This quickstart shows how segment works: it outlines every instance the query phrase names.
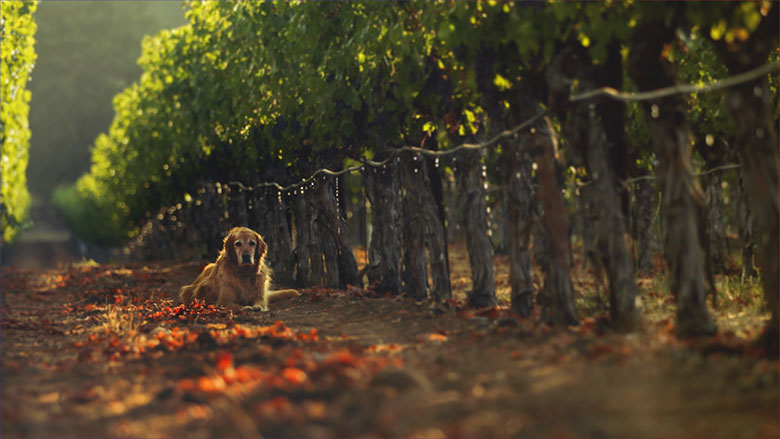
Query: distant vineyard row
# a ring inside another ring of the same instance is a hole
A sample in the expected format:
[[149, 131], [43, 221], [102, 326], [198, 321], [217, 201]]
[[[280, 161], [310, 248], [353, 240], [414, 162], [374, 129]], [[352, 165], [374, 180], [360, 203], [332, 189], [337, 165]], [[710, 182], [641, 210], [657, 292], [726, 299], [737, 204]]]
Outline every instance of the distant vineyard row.
[[2, 148], [0, 163], [0, 173], [2, 184], [0, 195], [0, 220], [2, 224], [2, 242], [8, 242], [13, 239], [24, 222], [29, 199], [26, 183], [26, 171], [28, 156], [30, 133], [28, 120], [30, 93], [27, 89], [28, 80], [36, 59], [34, 48], [34, 37], [36, 26], [33, 16], [37, 6], [36, 2], [3, 1], [0, 7], [0, 52], [1, 60], [0, 80], [1, 84], [0, 131], [0, 144]]
[[[586, 245], [607, 272], [611, 289], [610, 315], [617, 330], [636, 328], [634, 264], [624, 239], [632, 205], [645, 205], [660, 192], [666, 256], [678, 302], [678, 331], [686, 335], [709, 334], [715, 329], [706, 309], [706, 255], [725, 240], [723, 218], [739, 230], [744, 244], [776, 242], [778, 206], [760, 200], [777, 200], [776, 80], [762, 77], [718, 93], [652, 97], [628, 104], [603, 97], [574, 101], [569, 96], [604, 86], [631, 92], [666, 88], [678, 82], [704, 83], [742, 73], [777, 59], [777, 6], [769, 2], [678, 3], [672, 6], [654, 3], [358, 2], [192, 2], [187, 13], [189, 24], [144, 40], [140, 80], [115, 98], [116, 117], [108, 132], [96, 139], [91, 172], [56, 195], [75, 227], [92, 240], [112, 244], [127, 242], [163, 207], [186, 203], [215, 183], [237, 182], [250, 188], [264, 182], [295, 183], [324, 167], [336, 170], [367, 159], [392, 161], [362, 170], [362, 186], [371, 205], [372, 238], [366, 277], [379, 291], [405, 291], [410, 297], [449, 296], [445, 211], [459, 210], [475, 283], [469, 299], [474, 307], [495, 304], [488, 203], [500, 197], [512, 270], [512, 307], [521, 314], [529, 313], [535, 296], [552, 322], [576, 323], [569, 272], [571, 262], [569, 212], [575, 204], [590, 216]], [[239, 212], [259, 211], [266, 216], [258, 221], [283, 256], [279, 258], [300, 284], [319, 283], [329, 276], [353, 282], [357, 275], [350, 245], [343, 235], [343, 182], [331, 178], [283, 193], [264, 190], [241, 196]], [[404, 145], [443, 151], [465, 142], [476, 143], [541, 114], [545, 116], [488, 149], [464, 151], [441, 161], [415, 153], [394, 155]], [[201, 230], [225, 226], [226, 199], [219, 192], [192, 206], [183, 226]], [[545, 286], [537, 297], [529, 278], [531, 229], [535, 246], [544, 248]], [[768, 300], [776, 302], [777, 252], [758, 250]], [[444, 206], [443, 176], [453, 182], [459, 204]], [[646, 181], [652, 174], [659, 190], [640, 191], [628, 182]], [[704, 173], [709, 213], [694, 170], [729, 169]], [[638, 244], [648, 232], [655, 213], [650, 206], [646, 227], [633, 235]], [[502, 188], [500, 195], [486, 193], [487, 184]], [[723, 216], [725, 197], [737, 199]], [[572, 190], [561, 191], [563, 180], [572, 182]], [[190, 235], [209, 236], [220, 233], [205, 231]]]
[[[746, 39], [761, 20], [760, 3], [748, 2], [736, 5], [680, 6], [684, 11], [650, 5], [484, 3], [307, 2], [290, 4], [265, 2], [194, 2], [187, 14], [190, 24], [146, 39], [139, 63], [145, 71], [140, 80], [115, 98], [116, 117], [109, 131], [95, 141], [92, 170], [74, 188], [81, 203], [70, 212], [86, 236], [108, 243], [124, 242], [138, 231], [144, 220], [161, 206], [177, 202], [200, 181], [259, 180], [296, 181], [320, 166], [337, 166], [347, 158], [373, 157], [383, 145], [423, 144], [446, 149], [454, 136], [474, 136], [489, 128], [481, 82], [492, 88], [501, 111], [516, 115], [529, 110], [515, 98], [517, 88], [533, 88], [535, 96], [546, 102], [547, 87], [542, 78], [546, 64], [574, 39], [592, 63], [607, 63], [610, 50], [618, 50], [625, 57], [630, 41], [637, 37], [643, 21], [659, 20], [671, 29], [681, 26], [687, 34], [665, 47], [663, 56], [681, 65], [686, 80], [705, 81], [726, 72], [711, 51], [708, 35], [724, 39]], [[694, 117], [702, 120], [701, 133], [725, 138], [730, 128], [718, 96], [692, 97]], [[629, 129], [632, 143], [643, 144], [647, 136], [641, 117], [631, 117]], [[687, 23], [670, 23], [683, 17]]]

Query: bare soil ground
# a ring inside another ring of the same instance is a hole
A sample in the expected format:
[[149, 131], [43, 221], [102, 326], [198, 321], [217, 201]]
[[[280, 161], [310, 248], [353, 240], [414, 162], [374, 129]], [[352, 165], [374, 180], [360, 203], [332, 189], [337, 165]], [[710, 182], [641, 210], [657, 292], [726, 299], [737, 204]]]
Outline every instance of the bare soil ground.
[[[418, 303], [398, 297], [377, 297], [364, 289], [330, 290], [319, 288], [303, 290], [303, 296], [275, 304], [269, 312], [237, 312], [205, 306], [182, 307], [173, 302], [179, 288], [194, 278], [205, 262], [106, 265], [82, 264], [54, 270], [2, 268], [2, 437], [466, 437], [709, 437], [779, 437], [778, 361], [765, 358], [752, 345], [766, 317], [748, 295], [728, 286], [737, 280], [721, 278], [721, 307], [714, 311], [722, 333], [706, 340], [680, 341], [673, 336], [672, 298], [663, 287], [662, 270], [640, 279], [646, 319], [644, 332], [625, 335], [609, 332], [601, 320], [605, 297], [598, 282], [581, 266], [574, 273], [582, 322], [578, 327], [548, 328], [535, 317], [521, 320], [502, 307], [479, 311], [462, 309], [462, 298], [469, 287], [467, 258], [462, 248], [451, 249], [455, 299], [445, 304]], [[498, 295], [505, 304], [508, 292], [504, 260], [496, 257]]]

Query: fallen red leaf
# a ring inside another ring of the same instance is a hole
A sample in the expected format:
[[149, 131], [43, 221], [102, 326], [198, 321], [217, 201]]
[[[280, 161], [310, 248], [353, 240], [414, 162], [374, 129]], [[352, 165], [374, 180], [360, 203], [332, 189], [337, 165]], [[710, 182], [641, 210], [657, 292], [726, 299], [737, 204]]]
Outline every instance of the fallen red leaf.
[[233, 367], [233, 354], [228, 351], [218, 351], [216, 359], [216, 366], [219, 371], [223, 372], [227, 369]]
[[181, 390], [186, 391], [194, 390], [195, 388], [195, 382], [191, 379], [183, 379], [178, 382], [178, 386]]

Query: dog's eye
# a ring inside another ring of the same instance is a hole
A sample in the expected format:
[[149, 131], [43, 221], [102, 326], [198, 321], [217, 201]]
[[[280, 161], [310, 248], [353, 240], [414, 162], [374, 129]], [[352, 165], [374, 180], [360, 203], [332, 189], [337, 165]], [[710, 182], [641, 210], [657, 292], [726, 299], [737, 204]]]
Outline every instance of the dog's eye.
[[236, 247], [241, 247], [242, 243], [239, 241], [238, 240], [235, 244]]
[[250, 241], [249, 244], [251, 246], [255, 246], [256, 244], [256, 242], [252, 241]]

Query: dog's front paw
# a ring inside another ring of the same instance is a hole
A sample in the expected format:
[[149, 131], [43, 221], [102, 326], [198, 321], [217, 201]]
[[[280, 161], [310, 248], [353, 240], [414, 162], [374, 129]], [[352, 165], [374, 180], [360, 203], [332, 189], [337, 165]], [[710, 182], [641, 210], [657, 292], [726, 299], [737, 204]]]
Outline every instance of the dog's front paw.
[[262, 311], [268, 311], [268, 307], [261, 303], [260, 303], [248, 306], [244, 306], [241, 308], [245, 311], [259, 312]]

